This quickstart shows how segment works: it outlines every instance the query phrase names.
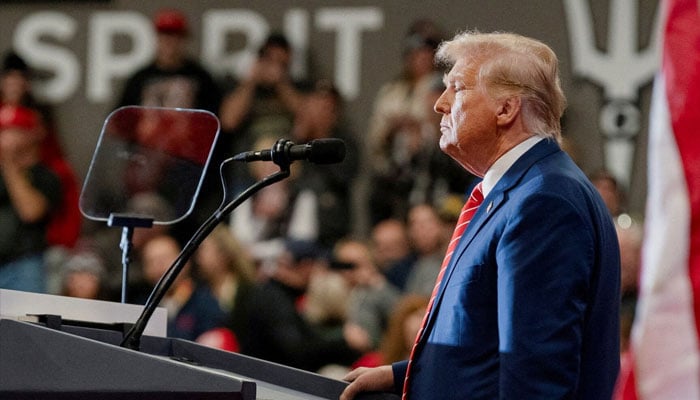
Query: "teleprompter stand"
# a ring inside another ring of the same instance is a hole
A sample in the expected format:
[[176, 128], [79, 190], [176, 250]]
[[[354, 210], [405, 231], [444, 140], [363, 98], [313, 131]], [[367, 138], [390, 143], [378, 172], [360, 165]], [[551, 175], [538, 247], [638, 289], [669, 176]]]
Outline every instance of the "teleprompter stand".
[[128, 276], [131, 252], [133, 245], [132, 239], [135, 228], [152, 228], [154, 219], [128, 215], [111, 213], [107, 223], [111, 227], [122, 227], [122, 231], [121, 240], [119, 245], [122, 251], [122, 275], [121, 302], [126, 304], [127, 298]]

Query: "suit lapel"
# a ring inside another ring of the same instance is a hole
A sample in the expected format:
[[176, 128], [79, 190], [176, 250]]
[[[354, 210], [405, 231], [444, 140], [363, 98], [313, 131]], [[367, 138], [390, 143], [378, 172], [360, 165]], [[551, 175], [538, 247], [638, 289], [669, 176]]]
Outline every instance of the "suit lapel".
[[426, 327], [420, 340], [423, 341], [432, 328], [436, 313], [440, 306], [445, 289], [460, 259], [470, 244], [481, 229], [498, 211], [507, 199], [507, 192], [519, 182], [530, 167], [543, 158], [560, 150], [559, 146], [552, 140], [541, 140], [519, 158], [508, 170], [484, 200], [474, 216], [456, 248], [440, 285], [434, 304], [426, 322]]

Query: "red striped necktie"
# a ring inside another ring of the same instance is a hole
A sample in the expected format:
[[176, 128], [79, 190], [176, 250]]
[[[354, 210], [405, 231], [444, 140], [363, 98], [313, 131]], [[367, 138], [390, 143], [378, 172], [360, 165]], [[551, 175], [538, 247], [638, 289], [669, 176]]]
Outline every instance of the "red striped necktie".
[[406, 400], [409, 383], [409, 378], [412, 364], [417, 346], [425, 328], [426, 323], [434, 302], [447, 266], [462, 236], [484, 198], [482, 190], [482, 184], [480, 181], [474, 188], [469, 198], [465, 204], [462, 210], [445, 255], [425, 314], [410, 354], [403, 389], [402, 400]]

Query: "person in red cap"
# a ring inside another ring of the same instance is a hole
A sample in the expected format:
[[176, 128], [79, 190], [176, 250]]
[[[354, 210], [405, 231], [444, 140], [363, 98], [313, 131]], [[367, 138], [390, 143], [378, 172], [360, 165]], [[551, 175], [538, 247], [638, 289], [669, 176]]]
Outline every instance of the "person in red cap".
[[217, 112], [221, 97], [220, 90], [211, 74], [201, 66], [199, 62], [189, 56], [187, 47], [190, 31], [187, 18], [181, 11], [173, 9], [162, 9], [153, 16], [153, 25], [157, 38], [156, 52], [152, 61], [147, 65], [138, 70], [126, 82], [117, 106], [136, 105], [203, 109], [213, 112]]
[[38, 115], [33, 109], [21, 106], [2, 106], [0, 110], [0, 222], [0, 288], [38, 292], [45, 292], [45, 284], [43, 254], [47, 247], [46, 238], [46, 229], [51, 211], [61, 202], [61, 184], [59, 178], [46, 166], [41, 162], [41, 142], [44, 135], [44, 131]]
[[46, 132], [41, 144], [42, 162], [50, 168], [61, 180], [63, 198], [59, 207], [53, 211], [47, 230], [47, 241], [49, 246], [59, 246], [65, 248], [71, 248], [75, 246], [80, 235], [82, 226], [82, 215], [79, 209], [80, 186], [72, 165], [66, 157], [62, 148], [52, 106], [38, 101], [33, 94], [31, 78], [33, 74], [31, 69], [21, 56], [11, 49], [4, 55], [0, 72], [0, 108], [22, 106], [37, 110], [46, 129]]
[[[187, 53], [190, 35], [190, 27], [186, 17], [182, 12], [174, 9], [163, 9], [154, 14], [153, 25], [157, 38], [156, 52], [152, 61], [134, 73], [126, 82], [121, 96], [116, 104], [116, 108], [133, 105], [174, 108], [201, 109], [217, 114], [221, 97], [221, 90], [211, 74], [196, 60]], [[205, 174], [206, 178], [192, 214], [176, 225], [178, 240], [184, 242], [196, 229], [221, 203], [221, 190], [218, 175], [218, 162], [212, 162], [210, 171]]]

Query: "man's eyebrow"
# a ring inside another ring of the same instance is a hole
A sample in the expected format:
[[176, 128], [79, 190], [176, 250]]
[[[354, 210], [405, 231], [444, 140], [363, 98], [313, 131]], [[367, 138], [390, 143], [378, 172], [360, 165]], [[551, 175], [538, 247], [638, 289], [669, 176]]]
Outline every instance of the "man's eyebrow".
[[458, 72], [450, 74], [445, 74], [443, 77], [443, 82], [445, 86], [449, 86], [450, 83], [455, 83], [457, 82], [466, 84], [467, 80], [467, 76], [464, 73]]

